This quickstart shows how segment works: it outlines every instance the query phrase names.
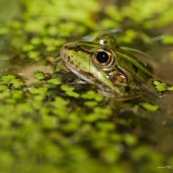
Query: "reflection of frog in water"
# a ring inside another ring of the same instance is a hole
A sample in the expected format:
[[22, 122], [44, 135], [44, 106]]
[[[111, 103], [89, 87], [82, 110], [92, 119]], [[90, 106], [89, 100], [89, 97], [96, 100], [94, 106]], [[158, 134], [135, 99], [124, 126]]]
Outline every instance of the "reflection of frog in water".
[[111, 92], [113, 94], [118, 97], [131, 96], [138, 94], [140, 91], [141, 86], [148, 86], [149, 81], [152, 77], [152, 70], [150, 66], [146, 63], [129, 54], [129, 53], [122, 48], [117, 45], [115, 37], [111, 34], [101, 34], [92, 41], [75, 41], [67, 44], [62, 47], [61, 52], [61, 57], [65, 63], [65, 64], [71, 71], [84, 80], [90, 83], [95, 84], [103, 91], [107, 92]]

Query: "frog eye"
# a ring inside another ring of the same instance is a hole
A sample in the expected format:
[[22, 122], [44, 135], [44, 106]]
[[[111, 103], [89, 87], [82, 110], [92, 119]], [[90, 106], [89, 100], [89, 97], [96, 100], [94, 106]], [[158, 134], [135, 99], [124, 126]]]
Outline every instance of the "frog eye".
[[111, 54], [113, 53], [106, 50], [102, 49], [99, 49], [94, 52], [92, 60], [93, 60], [94, 65], [98, 67], [98, 68], [102, 68], [109, 67], [111, 66], [115, 59], [113, 55]]
[[98, 44], [102, 45], [106, 45], [106, 46], [119, 48], [119, 46], [115, 37], [113, 34], [104, 33], [95, 38], [95, 42]]

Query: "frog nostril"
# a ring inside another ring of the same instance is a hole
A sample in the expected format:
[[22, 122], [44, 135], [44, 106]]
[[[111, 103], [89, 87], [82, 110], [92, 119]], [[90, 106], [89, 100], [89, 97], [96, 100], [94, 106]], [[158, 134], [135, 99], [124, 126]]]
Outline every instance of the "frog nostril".
[[76, 51], [80, 51], [81, 50], [80, 46], [77, 46], [76, 49]]

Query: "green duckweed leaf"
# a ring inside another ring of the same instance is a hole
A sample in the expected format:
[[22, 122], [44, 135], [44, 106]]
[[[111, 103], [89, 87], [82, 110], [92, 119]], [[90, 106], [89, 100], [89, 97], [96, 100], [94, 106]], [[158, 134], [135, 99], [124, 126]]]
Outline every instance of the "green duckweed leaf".
[[18, 89], [22, 87], [23, 85], [24, 87], [24, 82], [18, 79], [13, 79], [11, 80], [11, 84], [12, 84], [14, 88]]
[[61, 84], [61, 81], [58, 79], [50, 79], [46, 81], [48, 82], [46, 83], [48, 83], [52, 84], [57, 85]]
[[172, 91], [173, 91], [173, 85], [172, 87], [168, 87], [167, 90]]
[[61, 89], [64, 91], [72, 91], [76, 88], [72, 87], [71, 87], [67, 85], [61, 85]]
[[171, 35], [164, 35], [163, 39], [162, 40], [163, 43], [166, 44], [173, 44], [173, 36]]
[[82, 94], [81, 97], [85, 99], [95, 99], [97, 101], [102, 101], [103, 99], [103, 95], [99, 93], [93, 92], [95, 91], [87, 91], [87, 92]]
[[82, 98], [87, 99], [93, 99], [95, 96], [95, 92], [93, 91], [89, 91], [81, 95]]
[[12, 97], [15, 99], [22, 99], [23, 97], [23, 92], [20, 90], [15, 90], [14, 92], [13, 90]]
[[156, 85], [156, 86], [160, 84], [160, 82], [156, 80], [154, 81], [154, 85]]
[[3, 91], [5, 92], [0, 93], [0, 100], [5, 100], [5, 99], [10, 97], [11, 95], [12, 94], [8, 91]]
[[23, 85], [24, 87], [24, 82], [21, 80], [16, 78], [16, 76], [12, 75], [7, 75], [2, 77], [2, 81], [8, 85], [12, 85], [14, 88], [18, 89], [22, 87]]
[[2, 79], [3, 82], [8, 82], [6, 83], [10, 82], [12, 82], [10, 81], [16, 78], [16, 76], [12, 75], [6, 75], [8, 76], [3, 76]]
[[9, 88], [5, 85], [2, 85], [1, 83], [0, 87], [0, 91], [4, 91], [8, 89]]
[[58, 124], [57, 117], [48, 116], [44, 116], [43, 118], [43, 122], [42, 125], [44, 129], [50, 129], [57, 128], [57, 122]]
[[34, 45], [40, 45], [42, 42], [41, 38], [37, 37], [35, 37], [31, 39], [31, 43]]
[[97, 125], [97, 127], [100, 129], [98, 130], [109, 131], [115, 130], [116, 126], [114, 123], [108, 122], [98, 122]]
[[167, 89], [167, 84], [162, 82], [156, 81], [154, 81], [155, 86], [158, 91], [166, 91]]
[[110, 148], [103, 149], [101, 152], [101, 156], [106, 162], [111, 164], [112, 163], [116, 162], [119, 158], [120, 157], [120, 153], [119, 153], [117, 148], [115, 147], [108, 147]]
[[39, 58], [40, 52], [34, 51], [29, 51], [28, 54], [29, 58], [34, 59], [35, 59]]
[[31, 44], [27, 44], [23, 46], [22, 50], [26, 52], [32, 51], [34, 48], [35, 47]]
[[98, 105], [98, 102], [94, 101], [85, 101], [84, 104], [85, 106], [90, 107], [94, 107]]
[[156, 105], [155, 105], [148, 103], [141, 103], [142, 107], [149, 111], [156, 111], [160, 108]]
[[35, 72], [37, 73], [33, 73], [35, 74], [33, 75], [35, 79], [39, 80], [43, 80], [45, 77], [43, 73], [41, 72]]
[[123, 135], [124, 140], [127, 144], [129, 146], [133, 146], [137, 144], [137, 139], [134, 135], [130, 134], [127, 134]]
[[61, 89], [64, 91], [65, 91], [66, 94], [71, 97], [78, 98], [80, 97], [80, 94], [74, 91], [75, 88], [73, 87], [71, 87], [67, 85], [61, 85]]
[[45, 94], [46, 93], [48, 88], [46, 87], [34, 88], [35, 87], [31, 88], [29, 89], [31, 90], [29, 90], [31, 94]]
[[71, 90], [70, 91], [66, 91], [66, 94], [71, 97], [78, 98], [80, 97], [80, 94], [75, 92]]
[[58, 96], [58, 98], [57, 96], [53, 102], [51, 102], [51, 105], [55, 107], [56, 108], [62, 108], [60, 107], [65, 108], [66, 108], [67, 104], [68, 106], [68, 101]]

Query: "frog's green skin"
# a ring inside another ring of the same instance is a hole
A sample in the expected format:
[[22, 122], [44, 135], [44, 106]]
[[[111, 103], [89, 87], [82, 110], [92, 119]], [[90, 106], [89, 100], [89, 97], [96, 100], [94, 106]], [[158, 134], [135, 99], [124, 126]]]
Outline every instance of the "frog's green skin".
[[110, 34], [101, 34], [96, 38], [92, 41], [75, 41], [67, 44], [62, 47], [60, 53], [61, 58], [64, 60], [65, 64], [71, 71], [84, 80], [90, 83], [95, 84], [103, 91], [115, 93], [116, 96], [126, 96], [132, 94], [137, 94], [133, 91], [137, 91], [141, 85], [146, 84], [152, 76], [151, 67], [146, 63], [142, 61], [131, 55], [117, 44], [114, 36]]

